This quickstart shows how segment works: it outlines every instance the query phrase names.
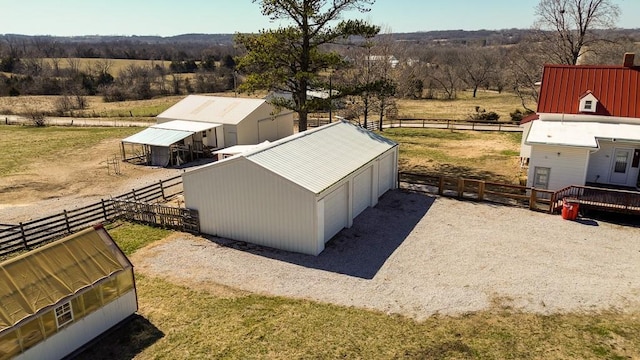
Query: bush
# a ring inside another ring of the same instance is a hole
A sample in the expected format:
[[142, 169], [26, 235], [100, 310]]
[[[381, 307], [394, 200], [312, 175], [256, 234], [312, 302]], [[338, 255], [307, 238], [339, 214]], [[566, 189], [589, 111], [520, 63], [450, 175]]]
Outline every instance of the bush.
[[492, 111], [488, 112], [484, 109], [479, 107], [480, 106], [476, 106], [476, 113], [472, 114], [468, 117], [472, 120], [481, 121], [497, 121], [500, 117], [500, 115]]
[[526, 110], [522, 111], [519, 109], [515, 109], [515, 111], [510, 113], [511, 119], [511, 121], [519, 123], [523, 118], [535, 112], [531, 110]]

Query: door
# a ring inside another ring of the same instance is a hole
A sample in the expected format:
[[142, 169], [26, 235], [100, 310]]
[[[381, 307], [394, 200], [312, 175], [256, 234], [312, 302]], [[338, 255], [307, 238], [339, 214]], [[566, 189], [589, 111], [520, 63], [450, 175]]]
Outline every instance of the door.
[[353, 216], [354, 218], [371, 205], [372, 201], [371, 197], [372, 193], [372, 166], [369, 166], [366, 170], [355, 176], [353, 183]]
[[612, 166], [610, 178], [610, 183], [626, 185], [631, 161], [632, 149], [624, 149], [616, 148], [614, 151], [614, 156], [612, 160]]
[[382, 195], [388, 190], [394, 188], [394, 169], [395, 171], [394, 162], [394, 154], [392, 153], [380, 160], [379, 165], [379, 183], [378, 196]]
[[341, 230], [348, 226], [348, 191], [347, 182], [340, 187], [329, 194], [324, 199], [324, 241], [325, 243]]

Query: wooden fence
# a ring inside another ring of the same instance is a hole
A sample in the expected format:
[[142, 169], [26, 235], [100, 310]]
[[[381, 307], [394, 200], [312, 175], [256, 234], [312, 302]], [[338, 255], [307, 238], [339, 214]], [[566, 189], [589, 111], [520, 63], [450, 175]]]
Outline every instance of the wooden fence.
[[555, 191], [537, 189], [519, 185], [490, 182], [482, 180], [469, 179], [449, 177], [441, 175], [429, 175], [406, 172], [399, 172], [398, 183], [399, 188], [457, 198], [491, 202], [524, 207], [534, 210], [552, 212], [556, 210], [552, 201]]
[[113, 205], [116, 217], [135, 222], [140, 222], [153, 225], [172, 228], [194, 233], [199, 233], [200, 231], [198, 211], [196, 210], [166, 206], [158, 204], [152, 204], [141, 202], [121, 200], [113, 200]]
[[[518, 123], [512, 122], [484, 121], [461, 120], [443, 119], [426, 119], [400, 118], [392, 119], [388, 118], [383, 121], [383, 128], [425, 128], [459, 130], [488, 131], [498, 131], [519, 132], [523, 130]], [[329, 123], [329, 118], [317, 117], [309, 117], [307, 122], [308, 127], [317, 127]], [[378, 130], [379, 124], [379, 119], [373, 119], [368, 122], [368, 130]], [[337, 116], [332, 122], [340, 121]], [[351, 122], [355, 124], [360, 124], [356, 121]]]
[[0, 228], [0, 256], [30, 249], [65, 236], [74, 232], [95, 224], [113, 221], [118, 214], [114, 206], [114, 201], [132, 201], [147, 202], [166, 201], [182, 192], [182, 180], [180, 175], [138, 189], [134, 189], [130, 192], [111, 199], [103, 199], [99, 202], [71, 210], [65, 210], [61, 213], [17, 224], [4, 224]]

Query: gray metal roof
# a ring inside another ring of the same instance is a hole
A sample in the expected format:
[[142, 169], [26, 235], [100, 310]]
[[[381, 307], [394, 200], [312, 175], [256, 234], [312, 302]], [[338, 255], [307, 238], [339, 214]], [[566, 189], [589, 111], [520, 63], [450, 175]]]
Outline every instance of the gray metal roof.
[[193, 134], [193, 131], [173, 130], [150, 127], [121, 141], [124, 143], [132, 143], [149, 145], [167, 147]]
[[275, 142], [268, 147], [260, 149], [241, 155], [247, 159], [317, 194], [321, 192], [348, 175], [393, 147], [398, 146], [395, 142], [355, 125], [343, 121], [330, 124], [316, 129], [293, 135]]
[[170, 121], [150, 126], [154, 128], [174, 130], [197, 132], [203, 131], [222, 126], [222, 124], [218, 124], [205, 122], [193, 121], [173, 120]]
[[237, 124], [244, 120], [247, 116], [267, 102], [263, 99], [209, 96], [201, 95], [190, 95], [185, 98], [157, 116], [157, 118], [166, 119], [174, 119], [217, 123], [222, 124]]

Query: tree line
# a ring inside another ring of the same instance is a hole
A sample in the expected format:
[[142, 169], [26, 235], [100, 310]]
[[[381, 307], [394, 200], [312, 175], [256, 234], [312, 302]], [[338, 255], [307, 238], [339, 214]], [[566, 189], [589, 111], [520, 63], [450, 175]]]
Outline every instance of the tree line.
[[[340, 0], [332, 3], [334, 8], [327, 8], [328, 2], [320, 0], [299, 0], [300, 5], [318, 9], [315, 14], [283, 8], [279, 1], [258, 1], [267, 17], [300, 15], [295, 21], [300, 26], [264, 31], [258, 34], [214, 35], [185, 35], [167, 39], [156, 37], [91, 37], [67, 38], [9, 35], [0, 36], [0, 96], [37, 95], [64, 95], [59, 107], [61, 113], [85, 106], [84, 95], [100, 95], [107, 101], [146, 99], [164, 95], [228, 91], [240, 84], [243, 91], [268, 90], [291, 93], [290, 97], [273, 99], [278, 105], [295, 110], [303, 117], [312, 112], [340, 108], [343, 116], [367, 123], [395, 113], [395, 98], [455, 100], [461, 90], [470, 90], [475, 97], [482, 90], [515, 92], [522, 100], [522, 111], [515, 112], [516, 117], [534, 109], [543, 63], [621, 64], [622, 53], [638, 51], [639, 30], [614, 28], [618, 8], [607, 0], [581, 1], [572, 6], [573, 0], [542, 0], [536, 11], [537, 21], [531, 28], [524, 30], [513, 29], [490, 31], [448, 31], [400, 34], [357, 20], [331, 23], [343, 9], [367, 10], [375, 1]], [[113, 59], [152, 60], [144, 65], [131, 64], [115, 73]], [[476, 117], [492, 120], [492, 114], [478, 109]], [[330, 96], [308, 97], [309, 90], [319, 90]], [[80, 58], [97, 59], [84, 67]], [[573, 19], [584, 19], [590, 25], [572, 23]]]

